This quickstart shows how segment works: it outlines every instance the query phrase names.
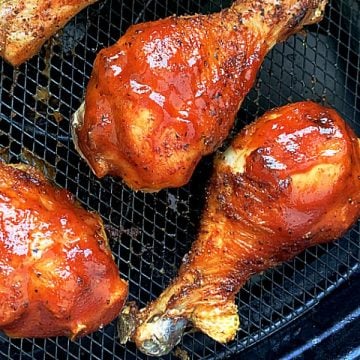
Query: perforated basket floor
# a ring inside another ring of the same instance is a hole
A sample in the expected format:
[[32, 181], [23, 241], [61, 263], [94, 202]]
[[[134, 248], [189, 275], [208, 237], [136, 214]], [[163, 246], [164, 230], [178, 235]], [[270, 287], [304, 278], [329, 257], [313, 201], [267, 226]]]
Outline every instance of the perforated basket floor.
[[[189, 249], [195, 235], [202, 208], [204, 188], [211, 169], [211, 157], [203, 160], [189, 184], [182, 188], [163, 191], [157, 194], [136, 193], [123, 186], [120, 181], [109, 177], [99, 182], [74, 150], [69, 131], [69, 118], [80, 104], [92, 69], [92, 63], [98, 50], [115, 42], [131, 23], [155, 19], [173, 14], [217, 11], [230, 3], [201, 0], [145, 0], [104, 0], [83, 11], [43, 48], [40, 54], [16, 70], [0, 60], [1, 77], [0, 94], [0, 142], [2, 155], [11, 161], [31, 161], [41, 159], [48, 174], [57, 184], [70, 190], [89, 209], [98, 211], [105, 221], [115, 257], [122, 275], [130, 283], [130, 298], [142, 306], [157, 296], [175, 274], [183, 256]], [[308, 28], [306, 34], [291, 37], [286, 43], [278, 45], [266, 58], [257, 83], [246, 99], [240, 111], [235, 132], [268, 109], [292, 101], [311, 99], [335, 107], [360, 136], [360, 53], [360, 10], [358, 0], [331, 0], [322, 23]], [[175, 351], [164, 358], [173, 360], [181, 352], [182, 358], [199, 359], [222, 358], [242, 350], [272, 333], [301, 315], [348, 278], [360, 262], [359, 223], [343, 239], [331, 244], [310, 249], [292, 261], [251, 279], [238, 295], [241, 324], [236, 340], [226, 345], [220, 345], [200, 333], [186, 335]], [[73, 342], [64, 338], [11, 340], [0, 335], [0, 359], [146, 359], [131, 343], [124, 347], [116, 340], [116, 324], [114, 322], [98, 332]]]

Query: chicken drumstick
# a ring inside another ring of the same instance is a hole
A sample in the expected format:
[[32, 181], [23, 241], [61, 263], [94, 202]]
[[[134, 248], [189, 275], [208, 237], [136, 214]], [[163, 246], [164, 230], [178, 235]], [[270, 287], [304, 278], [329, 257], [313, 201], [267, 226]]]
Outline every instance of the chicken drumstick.
[[278, 42], [297, 32], [304, 26], [321, 20], [326, 0], [236, 0], [231, 8], [211, 15], [177, 16], [132, 26], [116, 44], [99, 52], [87, 90], [85, 101], [73, 118], [73, 139], [78, 150], [99, 178], [108, 174], [122, 177], [128, 186], [136, 190], [155, 191], [168, 187], [178, 187], [187, 183], [201, 157], [214, 151], [228, 134], [243, 99], [253, 85], [258, 71], [267, 52]]
[[38, 53], [41, 47], [45, 42], [65, 25], [69, 20], [86, 7], [98, 0], [0, 0], [0, 56], [14, 66], [18, 66]]
[[[236, 294], [252, 274], [265, 270], [291, 258], [309, 246], [330, 241], [342, 235], [360, 217], [360, 153], [359, 140], [335, 111], [310, 102], [301, 102], [270, 111], [251, 125], [245, 128], [228, 149], [216, 159], [214, 172], [208, 190], [207, 204], [202, 217], [199, 234], [190, 252], [185, 258], [177, 277], [158, 299], [135, 315], [137, 327], [132, 337], [140, 349], [149, 355], [161, 355], [167, 353], [180, 339], [185, 326], [191, 325], [219, 342], [226, 342], [233, 339], [239, 326], [239, 318], [234, 299]], [[130, 319], [127, 308], [119, 324], [123, 323]], [[121, 334], [124, 340], [128, 334]]]
[[39, 171], [26, 165], [6, 165], [0, 161], [0, 330], [5, 332], [9, 337], [38, 337], [67, 336], [72, 338], [84, 335], [97, 330], [114, 319], [118, 314], [126, 300], [128, 292], [128, 284], [120, 278], [118, 269], [112, 257], [102, 221], [98, 215], [88, 212], [77, 204], [68, 191], [54, 187]]

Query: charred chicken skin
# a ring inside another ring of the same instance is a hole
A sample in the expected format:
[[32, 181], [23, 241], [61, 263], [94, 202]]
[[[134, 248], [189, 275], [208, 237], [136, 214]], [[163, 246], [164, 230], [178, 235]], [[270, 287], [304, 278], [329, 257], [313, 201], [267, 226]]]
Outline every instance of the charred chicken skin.
[[67, 23], [70, 19], [87, 6], [95, 2], [97, 0], [0, 0], [0, 56], [13, 65], [17, 66], [29, 59], [39, 52], [40, 48], [45, 42]]
[[128, 290], [127, 283], [120, 279], [118, 269], [113, 259], [104, 230], [103, 224], [99, 216], [86, 211], [75, 202], [69, 192], [53, 187], [38, 170], [24, 165], [6, 165], [0, 161], [0, 329], [11, 337], [36, 337], [67, 336], [72, 338], [90, 333], [113, 320], [118, 314], [126, 299]]
[[136, 190], [155, 191], [169, 187], [178, 187], [187, 183], [201, 157], [214, 151], [228, 134], [243, 99], [253, 85], [258, 71], [267, 52], [278, 42], [297, 32], [304, 26], [321, 20], [326, 0], [237, 0], [230, 8], [211, 15], [175, 16], [160, 20], [131, 26], [116, 44], [99, 52], [94, 64], [93, 72], [87, 88], [85, 101], [73, 117], [73, 139], [78, 150], [98, 177], [102, 177], [108, 174], [121, 177], [128, 186]]
[[189, 254], [185, 257], [177, 277], [159, 298], [137, 313], [135, 319], [131, 317], [130, 307], [125, 309], [119, 322], [122, 341], [130, 334], [123, 331], [130, 322], [137, 325], [131, 337], [142, 351], [150, 355], [161, 355], [167, 353], [180, 339], [185, 327], [190, 325], [222, 343], [233, 339], [239, 326], [239, 319], [234, 297], [250, 276], [290, 259], [307, 247], [330, 241], [341, 236], [360, 217], [360, 155], [359, 140], [335, 111], [310, 102], [301, 102], [270, 111], [242, 131], [225, 152], [217, 156], [213, 175], [208, 188], [207, 203], [201, 222], [198, 236]]

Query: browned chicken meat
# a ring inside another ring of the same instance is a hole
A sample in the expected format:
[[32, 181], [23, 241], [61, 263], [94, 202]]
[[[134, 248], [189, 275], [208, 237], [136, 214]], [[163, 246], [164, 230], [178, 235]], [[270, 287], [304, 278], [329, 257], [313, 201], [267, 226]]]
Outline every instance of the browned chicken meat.
[[265, 270], [291, 258], [309, 246], [330, 241], [342, 235], [360, 217], [360, 153], [359, 140], [335, 111], [310, 102], [303, 102], [286, 106], [268, 112], [254, 123], [244, 129], [225, 152], [217, 156], [214, 172], [208, 190], [207, 204], [202, 219], [198, 236], [191, 250], [184, 260], [177, 277], [155, 302], [151, 303], [132, 318], [130, 308], [126, 308], [119, 322], [122, 341], [127, 339], [126, 326], [137, 324], [132, 336], [140, 350], [151, 355], [161, 355], [167, 353], [180, 339], [185, 327], [190, 325], [222, 343], [233, 339], [239, 326], [239, 318], [234, 299], [236, 294], [251, 275]]
[[122, 177], [128, 186], [136, 190], [155, 191], [168, 187], [178, 187], [187, 183], [201, 157], [214, 151], [228, 134], [243, 99], [253, 85], [259, 68], [267, 52], [278, 42], [298, 31], [305, 25], [321, 20], [326, 0], [236, 0], [232, 7], [215, 14], [175, 17], [131, 26], [115, 45], [101, 51], [96, 58], [92, 75], [87, 90], [85, 101], [73, 118], [73, 136], [76, 147], [99, 178], [108, 174]]
[[0, 56], [10, 63], [14, 66], [19, 65], [37, 54], [43, 44], [60, 29], [74, 16], [84, 8], [97, 0], [0, 0]]
[[126, 300], [128, 289], [127, 283], [119, 277], [119, 273], [108, 245], [102, 221], [98, 215], [86, 211], [76, 203], [70, 193], [52, 186], [39, 171], [24, 165], [6, 165], [0, 161], [0, 329], [11, 337], [36, 337], [67, 336], [72, 338], [92, 332], [113, 320], [118, 314]]

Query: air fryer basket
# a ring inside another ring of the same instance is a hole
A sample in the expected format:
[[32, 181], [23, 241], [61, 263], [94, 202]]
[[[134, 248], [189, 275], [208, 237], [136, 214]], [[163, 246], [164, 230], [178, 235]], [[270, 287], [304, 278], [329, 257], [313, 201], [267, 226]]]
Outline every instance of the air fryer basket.
[[[188, 185], [178, 189], [164, 190], [156, 194], [146, 194], [129, 190], [120, 180], [108, 177], [98, 181], [74, 149], [69, 130], [69, 118], [81, 103], [97, 51], [115, 42], [132, 23], [147, 21], [174, 14], [187, 14], [212, 12], [229, 5], [230, 1], [212, 0], [101, 0], [77, 16], [56, 36], [45, 45], [40, 54], [15, 70], [0, 59], [1, 78], [0, 93], [0, 155], [10, 161], [26, 161], [41, 164], [46, 173], [60, 186], [68, 189], [89, 209], [99, 212], [106, 224], [112, 249], [122, 276], [130, 282], [130, 299], [143, 306], [158, 295], [176, 273], [182, 258], [189, 249], [195, 237], [203, 203], [204, 187], [211, 172], [212, 156], [202, 161]], [[322, 22], [276, 46], [264, 62], [256, 85], [243, 103], [233, 134], [267, 109], [303, 99], [309, 99], [335, 107], [360, 136], [360, 36], [360, 6], [358, 0], [331, 0]], [[235, 340], [226, 345], [219, 344], [200, 333], [187, 333], [175, 350], [164, 358], [219, 359], [241, 351], [290, 323], [316, 304], [349, 277], [360, 264], [359, 222], [341, 239], [334, 243], [310, 248], [293, 260], [263, 274], [253, 277], [241, 291], [237, 299], [242, 326]], [[118, 344], [115, 322], [86, 337], [73, 341], [63, 338], [35, 339], [10, 339], [0, 334], [0, 359], [138, 359], [147, 358], [130, 343], [125, 346]]]

